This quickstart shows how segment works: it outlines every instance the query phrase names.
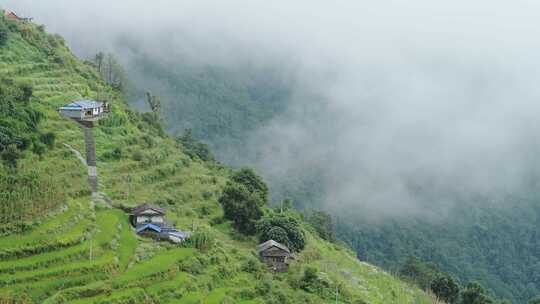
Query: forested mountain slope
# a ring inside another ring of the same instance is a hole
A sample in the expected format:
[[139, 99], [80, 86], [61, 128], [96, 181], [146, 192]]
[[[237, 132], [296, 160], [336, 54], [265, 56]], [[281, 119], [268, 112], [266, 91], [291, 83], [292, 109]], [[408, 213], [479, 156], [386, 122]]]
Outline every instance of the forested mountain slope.
[[[2, 162], [0, 169], [1, 208], [0, 265], [0, 302], [5, 303], [326, 303], [334, 300], [336, 285], [340, 292], [340, 303], [433, 303], [426, 294], [371, 265], [357, 261], [353, 252], [342, 245], [323, 241], [301, 215], [293, 211], [286, 212], [298, 221], [305, 236], [306, 246], [287, 273], [275, 275], [268, 273], [254, 255], [257, 237], [239, 234], [226, 219], [218, 200], [232, 173], [231, 169], [214, 162], [204, 162], [192, 154], [188, 156], [186, 147], [165, 135], [155, 114], [133, 111], [123, 100], [122, 96], [103, 82], [93, 67], [80, 61], [71, 54], [60, 37], [47, 34], [42, 28], [30, 23], [6, 21], [8, 29], [0, 28], [7, 40], [0, 48], [0, 147]], [[105, 199], [92, 199], [86, 179], [87, 170], [72, 150], [85, 151], [82, 131], [77, 124], [60, 116], [56, 108], [79, 98], [104, 98], [110, 101], [113, 112], [94, 128], [98, 161], [99, 189]], [[167, 210], [167, 218], [181, 229], [194, 231], [193, 241], [181, 247], [138, 237], [130, 226], [125, 211], [108, 207], [108, 200], [125, 208], [147, 201], [156, 203]], [[266, 206], [263, 213], [272, 214]]]
[[[147, 82], [165, 83], [154, 87], [153, 92], [164, 95], [162, 99], [166, 112], [165, 119], [171, 132], [180, 133], [186, 128], [194, 128], [194, 135], [221, 149], [216, 154], [220, 160], [236, 165], [249, 163], [274, 168], [277, 173], [261, 172], [268, 180], [276, 202], [285, 197], [291, 198], [296, 206], [305, 209], [325, 209], [338, 218], [338, 235], [354, 248], [361, 259], [389, 269], [398, 269], [410, 254], [437, 264], [465, 284], [470, 281], [479, 280], [495, 294], [522, 304], [540, 292], [540, 281], [537, 274], [540, 249], [538, 185], [536, 152], [534, 146], [519, 150], [525, 156], [513, 155], [522, 162], [529, 162], [532, 178], [525, 178], [526, 185], [510, 194], [478, 193], [456, 190], [451, 193], [430, 189], [430, 182], [411, 187], [423, 188], [414, 199], [426, 206], [441, 206], [441, 210], [433, 208], [434, 217], [392, 217], [377, 221], [381, 214], [369, 214], [362, 209], [364, 196], [359, 195], [350, 199], [358, 203], [356, 212], [340, 207], [342, 202], [332, 200], [333, 185], [340, 184], [341, 172], [332, 166], [340, 157], [362, 158], [363, 149], [342, 151], [343, 155], [335, 155], [340, 151], [330, 146], [323, 148], [324, 155], [313, 153], [308, 148], [323, 146], [332, 141], [324, 137], [327, 124], [339, 124], [339, 116], [330, 121], [318, 118], [328, 117], [315, 97], [304, 103], [306, 115], [281, 116], [294, 103], [295, 81], [281, 83], [268, 79], [265, 86], [250, 85], [249, 79], [261, 79], [265, 71], [220, 69], [216, 66], [192, 63], [187, 59], [177, 58], [177, 63], [163, 66], [160, 58], [135, 53], [134, 60], [127, 68], [142, 77], [133, 79], [136, 88]], [[304, 118], [315, 122], [298, 122], [302, 126], [309, 126], [314, 142], [321, 144], [308, 146], [287, 142], [281, 138], [263, 137], [245, 144], [245, 138], [261, 136], [269, 121], [286, 122], [285, 126], [296, 126], [290, 120]], [[305, 155], [305, 159], [312, 157], [316, 160], [303, 166], [289, 163], [304, 160], [297, 155]], [[276, 67], [266, 74], [282, 77], [285, 73]], [[272, 143], [262, 148], [254, 143], [258, 140]], [[357, 170], [354, 176], [363, 181], [364, 172]], [[268, 162], [264, 159], [270, 155], [278, 155]], [[513, 163], [509, 162], [500, 167], [512, 167]], [[488, 151], [479, 157], [490, 158]], [[384, 183], [379, 191], [386, 193]], [[460, 164], [467, 175], [466, 165]], [[144, 96], [141, 89], [136, 96]], [[426, 158], [437, 157], [427, 153]], [[476, 159], [470, 158], [468, 162], [474, 163]], [[489, 176], [484, 182], [490, 184]], [[275, 91], [276, 95], [265, 93]], [[357, 134], [358, 139], [365, 134]], [[266, 96], [260, 99], [255, 96]]]

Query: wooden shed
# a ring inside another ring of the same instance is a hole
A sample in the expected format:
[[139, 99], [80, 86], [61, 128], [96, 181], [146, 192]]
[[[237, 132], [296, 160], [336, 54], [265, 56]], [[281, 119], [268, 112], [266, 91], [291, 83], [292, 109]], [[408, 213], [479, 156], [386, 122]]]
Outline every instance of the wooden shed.
[[165, 221], [164, 217], [165, 213], [164, 209], [163, 209], [158, 206], [152, 204], [144, 203], [132, 209], [130, 216], [130, 220], [133, 226], [137, 227], [143, 225], [148, 224], [152, 224], [161, 227], [164, 225]]
[[261, 260], [267, 265], [269, 270], [275, 272], [282, 272], [287, 271], [289, 265], [291, 261], [295, 259], [295, 257], [286, 246], [273, 240], [269, 240], [265, 242], [258, 245], [256, 249], [258, 255]]

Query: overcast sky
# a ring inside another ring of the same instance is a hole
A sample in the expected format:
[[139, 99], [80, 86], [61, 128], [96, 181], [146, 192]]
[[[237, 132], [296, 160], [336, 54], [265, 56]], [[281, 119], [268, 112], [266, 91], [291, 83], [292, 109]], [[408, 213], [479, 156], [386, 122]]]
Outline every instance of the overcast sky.
[[[291, 171], [321, 166], [326, 170], [324, 201], [330, 206], [363, 207], [393, 214], [420, 213], [424, 205], [418, 203], [417, 188], [425, 188], [494, 195], [516, 193], [533, 184], [538, 176], [540, 144], [540, 32], [540, 1], [482, 1], [392, 0], [354, 1], [262, 1], [255, 0], [211, 1], [146, 1], [0, 0], [0, 5], [45, 24], [48, 30], [62, 34], [76, 53], [84, 57], [103, 49], [116, 50], [124, 37], [136, 38], [144, 50], [167, 61], [179, 54], [208, 64], [229, 65], [246, 58], [268, 62], [280, 58], [287, 58], [284, 64], [295, 65], [295, 87], [289, 111], [260, 130], [254, 130], [252, 141], [266, 154], [255, 163], [268, 178], [277, 178]], [[434, 199], [434, 206], [448, 206], [448, 201]]]

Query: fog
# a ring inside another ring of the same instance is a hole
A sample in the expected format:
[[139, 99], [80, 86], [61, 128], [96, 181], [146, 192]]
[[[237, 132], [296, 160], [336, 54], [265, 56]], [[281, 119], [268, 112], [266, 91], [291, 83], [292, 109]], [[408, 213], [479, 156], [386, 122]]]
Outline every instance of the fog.
[[424, 215], [425, 211], [442, 212], [457, 203], [452, 194], [466, 193], [498, 198], [537, 187], [540, 165], [537, 156], [540, 151], [540, 25], [538, 1], [435, 1], [431, 0], [327, 1], [166, 1], [94, 1], [88, 2], [63, 0], [35, 1], [27, 0], [1, 1], [0, 5], [45, 24], [48, 30], [62, 34], [76, 53], [83, 57], [105, 50], [122, 54], [122, 44], [127, 38], [138, 41], [137, 48], [173, 66], [179, 55], [184, 60], [214, 65], [233, 66], [247, 60], [260, 65], [280, 65], [289, 70], [294, 81], [287, 111], [250, 133], [249, 142], [256, 147], [257, 158], [246, 154], [246, 163], [255, 165], [260, 173], [275, 184], [293, 174], [320, 169], [321, 192], [320, 203], [324, 208], [351, 213], [369, 211], [376, 215]]

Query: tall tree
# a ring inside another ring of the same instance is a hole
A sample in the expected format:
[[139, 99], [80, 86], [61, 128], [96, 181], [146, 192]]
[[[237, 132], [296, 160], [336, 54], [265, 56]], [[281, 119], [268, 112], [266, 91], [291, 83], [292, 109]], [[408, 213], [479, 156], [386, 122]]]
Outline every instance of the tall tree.
[[442, 300], [446, 303], [451, 304], [456, 303], [457, 299], [458, 299], [460, 290], [459, 286], [456, 282], [450, 275], [445, 274], [441, 274], [431, 282], [430, 288], [437, 297]]
[[469, 283], [462, 293], [462, 304], [496, 304], [495, 300], [489, 296], [486, 290], [477, 282]]
[[249, 235], [256, 233], [256, 223], [261, 217], [263, 213], [261, 206], [265, 205], [260, 196], [255, 193], [250, 192], [246, 186], [237, 183], [229, 182], [224, 189], [222, 196], [218, 199], [223, 208], [225, 218], [233, 221], [235, 228], [242, 233]]

